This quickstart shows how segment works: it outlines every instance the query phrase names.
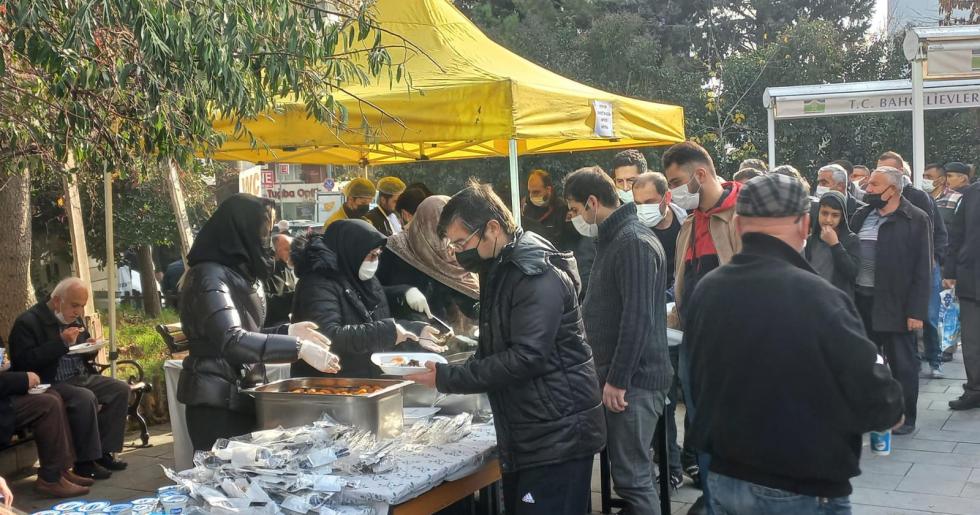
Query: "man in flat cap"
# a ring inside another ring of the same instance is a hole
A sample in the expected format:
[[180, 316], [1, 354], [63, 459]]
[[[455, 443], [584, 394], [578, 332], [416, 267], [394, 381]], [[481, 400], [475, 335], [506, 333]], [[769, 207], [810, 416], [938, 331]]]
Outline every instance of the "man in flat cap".
[[344, 192], [345, 196], [345, 201], [342, 207], [331, 216], [324, 224], [324, 230], [337, 220], [350, 219], [362, 219], [368, 214], [370, 205], [376, 193], [375, 185], [368, 179], [359, 177], [354, 179], [348, 183]]
[[792, 513], [796, 515], [850, 513], [850, 478], [858, 475], [862, 433], [887, 429], [901, 423], [903, 406], [901, 387], [878, 358], [874, 344], [867, 338], [857, 308], [848, 296], [817, 274], [800, 255], [810, 229], [808, 193], [797, 179], [771, 173], [748, 181], [740, 191], [733, 221], [742, 240], [742, 250], [730, 262], [704, 277], [693, 291], [685, 320], [684, 345], [691, 345], [692, 396], [697, 408], [689, 433], [695, 447], [711, 455], [709, 480], [713, 512], [731, 514]]
[[369, 212], [364, 218], [383, 234], [389, 237], [400, 232], [402, 228], [396, 213], [396, 205], [399, 198], [406, 188], [405, 182], [395, 177], [384, 177], [379, 180], [377, 185], [378, 195], [377, 206]]

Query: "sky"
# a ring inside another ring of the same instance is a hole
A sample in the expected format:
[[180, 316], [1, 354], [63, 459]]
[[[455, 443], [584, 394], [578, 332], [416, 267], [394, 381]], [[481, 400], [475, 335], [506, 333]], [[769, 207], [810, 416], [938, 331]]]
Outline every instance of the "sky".
[[887, 0], [876, 0], [875, 12], [873, 16], [871, 30], [876, 32], [885, 30], [887, 7]]

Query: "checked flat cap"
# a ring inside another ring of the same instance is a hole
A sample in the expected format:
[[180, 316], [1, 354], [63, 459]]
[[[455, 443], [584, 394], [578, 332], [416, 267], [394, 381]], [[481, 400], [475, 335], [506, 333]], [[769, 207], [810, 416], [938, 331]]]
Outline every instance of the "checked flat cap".
[[807, 192], [799, 180], [785, 175], [775, 174], [770, 174], [759, 177], [753, 178], [742, 187], [736, 205], [736, 213], [741, 216], [775, 218], [801, 215], [809, 211], [810, 203]]

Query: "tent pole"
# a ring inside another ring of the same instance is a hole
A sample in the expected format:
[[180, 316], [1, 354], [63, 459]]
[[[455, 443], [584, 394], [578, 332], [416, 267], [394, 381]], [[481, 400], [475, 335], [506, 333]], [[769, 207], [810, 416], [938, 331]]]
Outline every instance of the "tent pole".
[[775, 122], [774, 109], [773, 105], [767, 106], [768, 122], [768, 162], [770, 170], [776, 167], [775, 142]]
[[509, 160], [509, 169], [511, 196], [511, 208], [515, 221], [519, 227], [521, 224], [519, 178], [518, 157], [518, 145], [516, 139], [509, 139], [509, 150], [508, 154]]
[[912, 102], [913, 110], [912, 114], [913, 128], [913, 160], [912, 169], [913, 185], [917, 188], [921, 187], [925, 163], [924, 118], [923, 66], [924, 59], [916, 59], [911, 62], [912, 72]]
[[111, 377], [116, 378], [117, 347], [116, 336], [116, 310], [115, 295], [117, 286], [116, 279], [116, 269], [114, 249], [114, 231], [113, 220], [112, 173], [107, 171], [104, 176], [106, 252], [107, 284], [109, 331], [109, 354]]

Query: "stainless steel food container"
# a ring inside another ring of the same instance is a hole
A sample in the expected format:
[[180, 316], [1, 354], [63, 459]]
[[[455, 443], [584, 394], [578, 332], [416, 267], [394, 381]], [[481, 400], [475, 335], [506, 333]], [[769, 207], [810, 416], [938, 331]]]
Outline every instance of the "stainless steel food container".
[[[476, 420], [488, 420], [491, 416], [491, 410], [488, 398], [485, 394], [453, 394], [445, 395], [422, 385], [413, 383], [404, 389], [404, 406], [409, 407], [429, 407], [435, 401], [435, 406], [441, 408], [439, 415], [454, 415], [462, 413], [471, 413]], [[450, 364], [464, 364], [475, 352], [462, 352], [445, 356]]]
[[[276, 381], [244, 391], [255, 398], [258, 424], [260, 429], [270, 429], [278, 426], [291, 427], [309, 424], [320, 419], [325, 412], [339, 423], [370, 430], [380, 438], [388, 438], [396, 436], [401, 432], [403, 424], [403, 398], [402, 389], [412, 383], [407, 381], [378, 379], [340, 378], [293, 378]], [[380, 386], [384, 389], [368, 395], [338, 395], [291, 393], [291, 389], [308, 388], [353, 387], [354, 386]]]

